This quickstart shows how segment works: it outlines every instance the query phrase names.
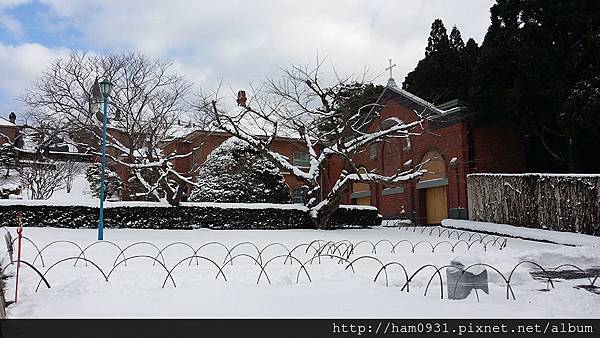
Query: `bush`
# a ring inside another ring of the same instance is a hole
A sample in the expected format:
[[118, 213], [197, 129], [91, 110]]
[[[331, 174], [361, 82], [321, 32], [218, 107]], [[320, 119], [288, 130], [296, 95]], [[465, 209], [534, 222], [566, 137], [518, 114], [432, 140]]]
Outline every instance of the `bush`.
[[253, 203], [292, 203], [288, 187], [278, 168], [245, 142], [232, 136], [216, 148], [209, 154], [204, 164], [199, 168], [197, 179], [199, 186], [192, 191], [190, 200], [198, 202]]
[[[104, 200], [117, 199], [119, 198], [123, 185], [120, 178], [117, 173], [114, 172], [107, 167], [106, 166], [105, 177], [105, 196]], [[92, 196], [99, 198], [100, 190], [101, 168], [101, 163], [92, 163], [86, 170], [86, 178], [90, 185], [92, 192]]]
[[[187, 229], [200, 228], [223, 229], [277, 229], [314, 228], [306, 207], [289, 204], [238, 204], [216, 203], [184, 203], [177, 207], [160, 204], [137, 202], [107, 202], [105, 212], [105, 226], [109, 228], [170, 229]], [[19, 211], [23, 212], [23, 222], [25, 226], [71, 228], [96, 228], [98, 221], [98, 208], [93, 206], [48, 205], [41, 203], [29, 203], [29, 201], [11, 201], [12, 203], [0, 204], [0, 226], [17, 226], [17, 215]], [[378, 225], [381, 221], [375, 208], [363, 209], [342, 207], [333, 215], [332, 224], [339, 227], [348, 225], [363, 227]]]

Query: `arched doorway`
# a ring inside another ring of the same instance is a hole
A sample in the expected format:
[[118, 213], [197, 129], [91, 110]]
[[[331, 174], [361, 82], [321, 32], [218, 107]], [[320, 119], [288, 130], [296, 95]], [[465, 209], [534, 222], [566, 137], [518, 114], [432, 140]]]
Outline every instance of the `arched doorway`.
[[[352, 192], [351, 197], [356, 205], [371, 205], [371, 193], [370, 184], [358, 182], [352, 184]], [[358, 174], [367, 174], [366, 168], [360, 168]]]
[[425, 205], [425, 218], [427, 224], [440, 224], [442, 220], [448, 217], [447, 191], [448, 181], [446, 174], [446, 168], [445, 163], [440, 153], [434, 150], [426, 153], [422, 158], [421, 163], [428, 162], [422, 167], [428, 171], [419, 180], [417, 187], [425, 197], [421, 199]]

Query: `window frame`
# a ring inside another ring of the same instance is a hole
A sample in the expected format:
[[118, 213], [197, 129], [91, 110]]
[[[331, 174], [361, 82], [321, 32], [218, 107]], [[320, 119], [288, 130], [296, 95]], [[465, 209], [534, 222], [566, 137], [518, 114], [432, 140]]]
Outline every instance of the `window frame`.
[[294, 151], [292, 155], [292, 164], [297, 167], [306, 168], [310, 167], [310, 155], [307, 150], [306, 152], [302, 151]]

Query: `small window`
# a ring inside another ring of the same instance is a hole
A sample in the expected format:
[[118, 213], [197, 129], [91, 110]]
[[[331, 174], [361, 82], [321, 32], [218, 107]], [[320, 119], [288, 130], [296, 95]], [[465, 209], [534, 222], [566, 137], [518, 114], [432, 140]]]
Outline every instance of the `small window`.
[[303, 204], [304, 200], [303, 199], [303, 193], [301, 188], [297, 188], [292, 191], [292, 195], [293, 203], [296, 204]]
[[412, 147], [411, 142], [409, 137], [405, 138], [405, 145], [403, 147], [403, 151], [406, 153], [410, 153], [412, 149]]
[[199, 149], [195, 149], [193, 150], [192, 151], [192, 170], [194, 170], [200, 166], [201, 165], [200, 160], [200, 151]]
[[308, 153], [309, 152], [294, 152], [293, 157], [293, 165], [299, 167], [309, 167], [310, 165], [310, 157]]
[[370, 159], [376, 159], [377, 157], [377, 144], [372, 144], [370, 147]]

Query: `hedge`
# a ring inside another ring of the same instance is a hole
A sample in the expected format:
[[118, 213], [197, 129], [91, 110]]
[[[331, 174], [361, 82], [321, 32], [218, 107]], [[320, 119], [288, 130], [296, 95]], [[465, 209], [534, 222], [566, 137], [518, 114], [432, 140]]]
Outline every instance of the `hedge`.
[[476, 221], [506, 224], [560, 231], [565, 231], [600, 236], [600, 175], [588, 174], [472, 174], [467, 176], [469, 215], [471, 220]]
[[[177, 207], [145, 202], [123, 202], [113, 203], [107, 202], [105, 210], [105, 228], [176, 229], [208, 228], [215, 229], [281, 229], [310, 228], [314, 227], [306, 207], [289, 204], [267, 204], [185, 203]], [[98, 221], [98, 207], [87, 205], [49, 205], [42, 202], [32, 203], [34, 201], [11, 201], [7, 203], [3, 201], [0, 204], [0, 226], [17, 226], [17, 214], [22, 211], [24, 226], [72, 228], [96, 228]], [[381, 220], [376, 208], [358, 208], [354, 206], [342, 206], [333, 216], [331, 222], [332, 227], [364, 227], [380, 225]]]

